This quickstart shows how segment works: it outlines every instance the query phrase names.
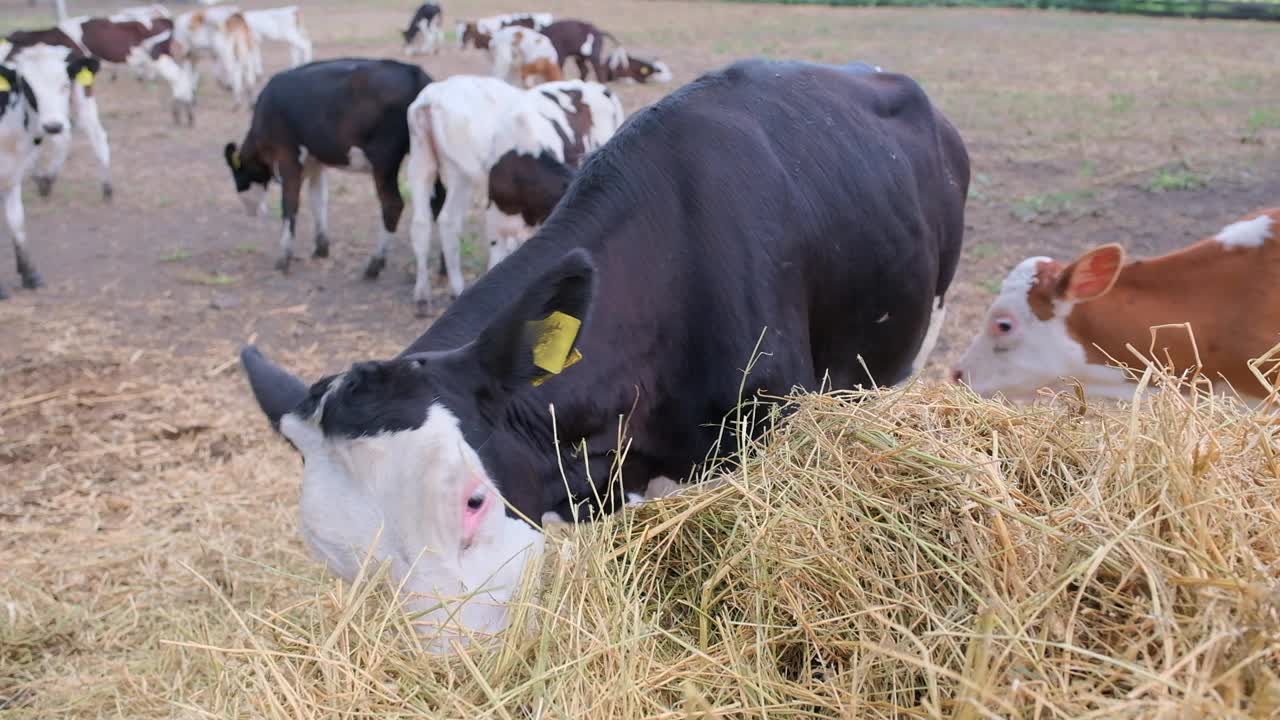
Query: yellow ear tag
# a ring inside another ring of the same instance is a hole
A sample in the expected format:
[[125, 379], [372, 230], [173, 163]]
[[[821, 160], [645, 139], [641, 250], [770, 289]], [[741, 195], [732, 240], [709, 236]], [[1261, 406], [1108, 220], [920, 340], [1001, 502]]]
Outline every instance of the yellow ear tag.
[[[554, 376], [582, 359], [582, 355], [573, 345], [581, 325], [581, 320], [556, 310], [543, 320], [534, 322], [537, 339], [532, 349], [534, 365]], [[534, 381], [534, 385], [540, 385], [548, 376], [544, 376]]]
[[10, 83], [4, 76], [0, 75], [0, 92], [9, 92], [13, 89]]
[[76, 74], [75, 79], [78, 84], [86, 88], [91, 86], [94, 81], [94, 73], [87, 68], [83, 68]]
[[232, 168], [236, 170], [240, 169], [241, 162], [239, 149], [232, 152], [231, 161]]

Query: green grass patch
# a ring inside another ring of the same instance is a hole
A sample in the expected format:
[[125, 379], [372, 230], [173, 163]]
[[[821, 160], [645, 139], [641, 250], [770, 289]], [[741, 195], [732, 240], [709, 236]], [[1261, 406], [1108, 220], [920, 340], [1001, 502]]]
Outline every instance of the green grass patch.
[[187, 280], [195, 284], [213, 287], [223, 287], [235, 284], [238, 280], [236, 277], [219, 272], [213, 273], [193, 273], [187, 276]]
[[1011, 209], [1014, 216], [1024, 222], [1032, 222], [1045, 217], [1073, 210], [1081, 203], [1094, 197], [1094, 192], [1090, 190], [1072, 190], [1067, 191], [1029, 195], [1016, 202]]
[[1247, 123], [1250, 133], [1256, 133], [1264, 129], [1280, 129], [1280, 110], [1272, 109], [1256, 109], [1250, 112]]
[[193, 256], [187, 249], [177, 249], [169, 253], [160, 257], [160, 262], [165, 263], [178, 263], [189, 259]]
[[254, 243], [246, 242], [242, 242], [236, 246], [234, 250], [237, 254], [246, 255], [254, 255], [259, 253], [260, 251], [259, 247]]
[[1129, 93], [1113, 93], [1109, 95], [1109, 107], [1112, 112], [1119, 114], [1126, 113], [1132, 110], [1136, 103], [1136, 99], [1134, 95]]
[[1183, 165], [1178, 165], [1158, 169], [1146, 182], [1143, 187], [1149, 192], [1173, 192], [1193, 190], [1205, 187], [1208, 183], [1204, 178]]

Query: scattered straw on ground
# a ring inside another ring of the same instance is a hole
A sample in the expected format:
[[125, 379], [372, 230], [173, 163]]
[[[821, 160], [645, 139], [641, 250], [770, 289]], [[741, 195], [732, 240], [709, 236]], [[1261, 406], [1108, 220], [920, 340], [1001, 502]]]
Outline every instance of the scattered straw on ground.
[[0, 451], [20, 468], [79, 464], [18, 483], [20, 497], [5, 497], [0, 625], [0, 709], [14, 717], [215, 717], [666, 718], [689, 717], [1106, 718], [1269, 717], [1280, 711], [1280, 449], [1275, 424], [1230, 406], [1166, 394], [1120, 412], [1065, 397], [1029, 410], [980, 401], [956, 388], [920, 385], [873, 397], [825, 395], [798, 398], [795, 413], [722, 484], [650, 504], [595, 526], [555, 532], [537, 583], [528, 584], [511, 633], [448, 660], [422, 654], [379, 577], [351, 587], [322, 576], [300, 547], [293, 522], [298, 460], [268, 435], [233, 370], [208, 369], [200, 381], [176, 360], [156, 360], [155, 383], [137, 387], [110, 387], [113, 357], [68, 355], [65, 361], [108, 385], [97, 394], [62, 379], [63, 396], [37, 386], [0, 411], [34, 428], [68, 413], [39, 410], [74, 396], [79, 408], [129, 408], [68, 430], [99, 439], [102, 450], [59, 456], [56, 431], [24, 437], [17, 422], [5, 424]]

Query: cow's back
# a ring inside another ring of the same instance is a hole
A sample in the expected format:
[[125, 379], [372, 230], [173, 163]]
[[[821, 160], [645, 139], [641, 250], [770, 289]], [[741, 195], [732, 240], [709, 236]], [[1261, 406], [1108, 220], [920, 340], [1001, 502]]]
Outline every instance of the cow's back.
[[355, 58], [339, 58], [315, 62], [275, 74], [264, 86], [255, 105], [253, 124], [255, 134], [279, 136], [282, 132], [326, 163], [343, 164], [346, 159], [346, 148], [338, 147], [334, 141], [339, 128], [365, 139], [378, 132], [402, 135], [407, 149], [407, 130], [404, 119], [407, 108], [431, 79], [420, 67], [391, 60], [371, 60]]

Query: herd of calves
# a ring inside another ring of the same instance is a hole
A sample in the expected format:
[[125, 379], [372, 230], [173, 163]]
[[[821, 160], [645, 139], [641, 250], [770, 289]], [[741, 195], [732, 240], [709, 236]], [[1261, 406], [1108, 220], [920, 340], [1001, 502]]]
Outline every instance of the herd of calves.
[[[459, 47], [488, 51], [493, 74], [434, 78], [419, 65], [389, 59], [345, 58], [316, 61], [297, 6], [243, 12], [235, 6], [211, 6], [172, 17], [162, 5], [124, 9], [107, 17], [76, 17], [44, 29], [15, 31], [0, 42], [0, 188], [23, 287], [36, 288], [43, 283], [27, 248], [21, 196], [22, 179], [30, 174], [40, 195], [47, 197], [69, 151], [72, 124], [82, 127], [100, 163], [103, 196], [111, 198], [110, 151], [93, 94], [102, 68], [126, 67], [141, 79], [162, 78], [172, 87], [174, 121], [192, 123], [200, 62], [211, 62], [217, 82], [253, 109], [249, 129], [239, 143], [226, 142], [223, 156], [249, 214], [262, 213], [271, 181], [281, 183], [283, 225], [276, 268], [287, 273], [292, 261], [298, 209], [305, 185], [315, 222], [314, 256], [328, 256], [326, 170], [337, 169], [371, 175], [378, 195], [379, 238], [363, 273], [370, 280], [380, 275], [405, 206], [398, 177], [407, 158], [411, 240], [417, 265], [413, 299], [421, 315], [432, 312], [431, 239], [439, 228], [442, 270], [453, 298], [463, 291], [460, 238], [469, 210], [481, 205], [489, 270], [523, 243], [552, 213], [588, 156], [609, 142], [627, 117], [609, 82], [669, 83], [673, 75], [664, 63], [630, 54], [613, 35], [588, 22], [537, 13], [500, 15], [456, 24]], [[1255, 398], [1260, 390], [1246, 361], [1271, 346], [1272, 291], [1250, 296], [1266, 307], [1260, 324], [1232, 340], [1217, 341], [1213, 319], [1232, 298], [1217, 290], [1212, 303], [1156, 297], [1152, 289], [1172, 272], [1179, 288], [1202, 285], [1178, 274], [1187, 257], [1201, 275], [1215, 262], [1270, 269], [1280, 212], [1260, 209], [1183, 253], [1126, 265], [1118, 245], [1099, 247], [1067, 266], [1039, 256], [1015, 267], [953, 377], [983, 392], [1030, 392], [1070, 372], [1089, 370], [1105, 393], [1126, 395], [1129, 380], [1102, 370], [1126, 352], [1121, 339], [1156, 325], [1180, 325], [1206, 312], [1195, 339], [1168, 340], [1181, 368], [1195, 362]], [[438, 54], [443, 48], [443, 9], [433, 2], [419, 6], [403, 32], [405, 54]], [[273, 75], [253, 96], [263, 74], [260, 44], [266, 38], [289, 45], [291, 68]], [[1127, 283], [1143, 272], [1157, 276], [1135, 290]], [[573, 59], [580, 79], [564, 80], [564, 66]]]
[[[672, 73], [663, 62], [632, 56], [613, 35], [588, 22], [535, 13], [496, 16], [457, 24], [460, 47], [486, 50], [492, 61], [492, 76], [462, 75], [436, 81], [417, 65], [383, 59], [313, 60], [313, 46], [296, 5], [256, 11], [218, 5], [173, 16], [159, 4], [124, 9], [106, 17], [74, 17], [45, 29], [14, 31], [0, 42], [0, 148], [0, 183], [23, 286], [34, 289], [43, 283], [27, 250], [20, 189], [24, 177], [31, 175], [41, 196], [47, 196], [70, 150], [70, 128], [81, 127], [99, 160], [103, 198], [112, 197], [109, 139], [98, 115], [95, 91], [98, 72], [125, 67], [141, 80], [162, 79], [171, 90], [174, 123], [192, 125], [201, 65], [210, 65], [216, 81], [233, 95], [235, 108], [252, 105], [252, 126], [239, 147], [229, 143], [224, 154], [246, 206], [256, 214], [272, 178], [282, 183], [285, 228], [277, 267], [288, 270], [301, 187], [305, 179], [316, 223], [316, 256], [328, 255], [325, 168], [337, 168], [374, 175], [382, 234], [365, 275], [376, 278], [403, 208], [397, 175], [410, 152], [410, 185], [429, 189], [414, 196], [414, 244], [423, 271], [434, 220], [441, 224], [444, 265], [455, 296], [463, 287], [457, 238], [470, 203], [487, 198], [486, 226], [492, 267], [547, 216], [585, 155], [606, 142], [624, 120], [624, 108], [605, 82], [670, 82]], [[442, 7], [428, 2], [417, 9], [403, 33], [406, 55], [439, 53], [443, 47]], [[292, 67], [271, 77], [253, 97], [264, 74], [261, 49], [264, 38], [286, 43]], [[422, 271], [413, 295], [423, 312], [430, 310], [430, 277]], [[563, 67], [574, 59], [581, 79], [565, 82]]]

